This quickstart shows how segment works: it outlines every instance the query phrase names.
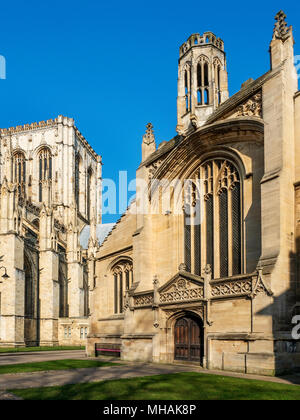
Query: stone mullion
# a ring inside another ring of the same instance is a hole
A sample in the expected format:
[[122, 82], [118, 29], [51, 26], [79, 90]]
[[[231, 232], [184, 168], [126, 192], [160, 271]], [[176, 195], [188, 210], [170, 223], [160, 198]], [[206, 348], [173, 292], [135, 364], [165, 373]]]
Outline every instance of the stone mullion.
[[215, 279], [220, 277], [220, 254], [219, 250], [220, 244], [220, 238], [219, 215], [219, 206], [218, 187], [215, 181], [217, 177], [219, 170], [217, 165], [215, 161], [212, 162], [213, 167], [213, 216], [213, 226], [214, 248], [214, 267], [213, 271]]
[[208, 101], [208, 105], [210, 105], [214, 103], [213, 85], [213, 83], [212, 79], [213, 79], [212, 75], [213, 71], [213, 64], [209, 64], [208, 62], [208, 92], [209, 96]]
[[217, 66], [213, 64], [214, 70], [214, 85], [213, 89], [214, 93], [213, 96], [215, 104], [218, 104], [218, 92], [219, 88], [218, 83], [217, 70]]
[[192, 100], [191, 107], [192, 112], [194, 112], [195, 108], [196, 107], [198, 103], [197, 96], [198, 87], [197, 86], [197, 65], [195, 64], [193, 64], [191, 68], [192, 79], [191, 92], [192, 92], [191, 95]]
[[233, 271], [232, 262], [233, 257], [232, 252], [233, 248], [232, 235], [232, 191], [229, 187], [228, 190], [228, 238], [228, 275], [231, 276]]
[[192, 199], [190, 203], [190, 215], [191, 233], [190, 231], [191, 237], [191, 273], [193, 273], [195, 274], [195, 241], [195, 207], [193, 201], [193, 191], [192, 193]]
[[[207, 224], [206, 207], [205, 192], [203, 189], [203, 194], [201, 194], [200, 199], [200, 205], [202, 209], [203, 221], [201, 227], [201, 251], [202, 249], [201, 258], [201, 267], [205, 267], [207, 264], [207, 256], [206, 258], [207, 253], [207, 249], [206, 245], [207, 243], [206, 238]], [[201, 167], [200, 172], [200, 179], [205, 179], [204, 173], [204, 169], [205, 168]]]
[[204, 62], [202, 58], [201, 60], [201, 86], [202, 84], [201, 88], [202, 100], [202, 105], [205, 105], [205, 87], [204, 89], [205, 83], [205, 79], [204, 66]]

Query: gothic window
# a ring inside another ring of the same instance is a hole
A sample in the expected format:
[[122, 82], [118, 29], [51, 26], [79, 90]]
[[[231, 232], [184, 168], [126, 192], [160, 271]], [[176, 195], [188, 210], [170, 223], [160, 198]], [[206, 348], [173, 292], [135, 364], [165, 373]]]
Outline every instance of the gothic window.
[[89, 304], [89, 291], [88, 276], [88, 272], [87, 261], [85, 261], [85, 263], [83, 271], [83, 284], [84, 302], [84, 317], [88, 317], [90, 313]]
[[61, 268], [60, 267], [59, 274], [59, 315], [60, 317], [65, 318], [69, 316], [68, 311], [68, 281], [65, 274], [63, 269]]
[[184, 73], [185, 94], [186, 110], [186, 112], [190, 112], [191, 108], [191, 69], [189, 68], [187, 68]]
[[216, 94], [216, 103], [219, 105], [221, 102], [221, 63], [218, 58], [215, 58], [213, 63], [214, 69], [215, 88]]
[[14, 166], [13, 164], [14, 170], [14, 182], [16, 183], [18, 192], [20, 196], [25, 196], [26, 171], [26, 162], [24, 153], [20, 152], [19, 152], [14, 155], [13, 160]]
[[79, 154], [77, 154], [75, 160], [75, 201], [78, 209], [79, 209], [79, 205], [80, 189], [80, 158]]
[[188, 272], [191, 270], [191, 233], [190, 212], [190, 206], [189, 204], [185, 204], [184, 215], [184, 226], [185, 246], [185, 264]]
[[203, 56], [201, 56], [199, 61], [197, 65], [197, 99], [198, 105], [209, 105], [210, 101], [209, 86], [209, 63], [207, 57]]
[[51, 180], [52, 178], [52, 159], [51, 152], [48, 148], [44, 148], [40, 151], [39, 156], [39, 202], [43, 202], [43, 182], [47, 180]]
[[89, 168], [87, 174], [87, 193], [86, 197], [87, 203], [87, 220], [90, 221], [91, 213], [91, 201], [92, 183], [92, 178], [93, 172], [91, 168]]
[[25, 317], [33, 317], [34, 313], [34, 294], [33, 277], [32, 268], [29, 260], [27, 256], [25, 254], [24, 257], [24, 261], [25, 283], [25, 292], [24, 296], [25, 302]]
[[125, 260], [119, 262], [112, 270], [114, 281], [114, 314], [120, 314], [124, 312], [125, 295], [131, 287], [133, 282], [133, 267], [130, 261]]
[[[223, 159], [216, 159], [205, 162], [192, 176], [193, 189], [189, 191], [185, 199], [184, 230], [184, 241], [185, 263], [189, 271], [197, 275], [201, 275], [201, 271], [207, 264], [211, 265], [213, 278], [222, 278], [242, 273], [242, 231], [241, 180], [239, 172], [233, 163]], [[187, 220], [187, 211], [190, 215]], [[189, 226], [186, 225], [189, 220]]]

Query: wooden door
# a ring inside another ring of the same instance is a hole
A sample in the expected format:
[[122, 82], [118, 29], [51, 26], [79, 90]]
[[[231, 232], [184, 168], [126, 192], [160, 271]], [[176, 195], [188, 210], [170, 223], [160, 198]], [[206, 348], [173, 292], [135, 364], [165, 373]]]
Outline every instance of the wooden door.
[[175, 360], [194, 361], [201, 363], [202, 333], [201, 329], [200, 324], [191, 318], [186, 317], [178, 320], [175, 326]]

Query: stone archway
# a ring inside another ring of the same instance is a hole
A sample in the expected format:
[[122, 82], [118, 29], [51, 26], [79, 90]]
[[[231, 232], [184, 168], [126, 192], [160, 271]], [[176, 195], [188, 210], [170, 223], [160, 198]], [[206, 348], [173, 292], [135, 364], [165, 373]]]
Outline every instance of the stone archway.
[[[163, 357], [160, 357], [161, 361], [166, 361], [170, 363], [178, 361], [197, 363], [202, 366], [205, 365], [205, 356], [206, 351], [205, 340], [204, 315], [204, 307], [199, 306], [193, 310], [172, 310], [168, 309], [163, 311], [165, 315], [165, 335], [161, 337], [161, 344], [164, 343], [166, 351]], [[180, 343], [180, 339], [176, 344], [176, 329], [180, 324], [181, 320], [185, 320], [186, 324], [182, 321], [182, 325], [187, 331], [187, 343]], [[184, 344], [186, 353], [182, 358], [178, 357], [178, 351], [180, 347], [180, 344]]]
[[201, 319], [194, 316], [189, 315], [179, 318], [176, 322], [174, 328], [174, 360], [184, 361], [191, 362], [199, 362], [201, 365], [203, 361], [204, 345], [204, 339], [203, 324]]

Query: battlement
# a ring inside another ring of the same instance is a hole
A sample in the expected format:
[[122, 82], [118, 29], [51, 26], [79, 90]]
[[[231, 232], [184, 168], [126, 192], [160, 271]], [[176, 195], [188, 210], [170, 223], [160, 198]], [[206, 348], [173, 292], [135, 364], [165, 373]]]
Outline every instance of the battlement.
[[202, 35], [197, 33], [198, 34], [192, 34], [187, 41], [180, 48], [180, 57], [182, 56], [193, 47], [208, 45], [213, 45], [218, 48], [222, 51], [224, 51], [224, 43], [222, 39], [218, 38], [211, 32], [206, 32]]
[[66, 126], [73, 127], [78, 138], [90, 152], [98, 161], [101, 161], [101, 157], [97, 155], [97, 154], [87, 141], [80, 131], [75, 125], [75, 122], [73, 118], [70, 118], [60, 115], [54, 119], [50, 119], [46, 121], [34, 122], [35, 123], [20, 125], [15, 127], [11, 127], [3, 129], [0, 129], [0, 137], [3, 137], [20, 134], [23, 134], [27, 132], [38, 130], [52, 128], [57, 128], [60, 123]]

